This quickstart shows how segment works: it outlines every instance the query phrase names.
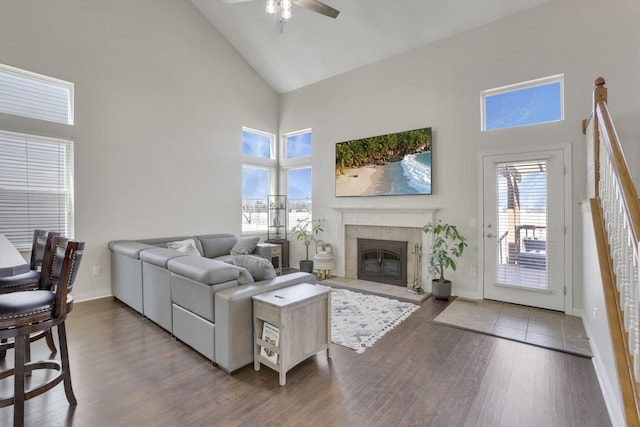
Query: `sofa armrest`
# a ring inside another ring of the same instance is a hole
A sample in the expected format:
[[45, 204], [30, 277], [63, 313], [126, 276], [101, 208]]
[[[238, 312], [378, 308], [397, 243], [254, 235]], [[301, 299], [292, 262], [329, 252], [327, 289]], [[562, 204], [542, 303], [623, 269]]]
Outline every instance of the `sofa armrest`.
[[301, 272], [281, 276], [271, 279], [219, 291], [214, 295], [215, 301], [215, 361], [220, 368], [230, 373], [252, 362], [253, 358], [253, 309], [252, 296], [300, 283], [308, 283], [315, 284], [317, 280], [315, 275]]

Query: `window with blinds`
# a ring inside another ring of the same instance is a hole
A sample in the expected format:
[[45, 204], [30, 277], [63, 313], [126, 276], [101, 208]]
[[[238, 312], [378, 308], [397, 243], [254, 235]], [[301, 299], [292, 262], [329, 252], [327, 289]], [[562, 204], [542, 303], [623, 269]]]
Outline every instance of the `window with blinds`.
[[515, 163], [500, 163], [496, 165], [498, 205], [497, 268], [497, 281], [502, 284], [528, 287], [543, 290], [548, 289], [547, 269], [550, 243], [547, 232], [548, 216], [547, 203], [548, 197], [547, 160], [538, 160]]
[[74, 84], [61, 80], [0, 64], [0, 112], [15, 115], [66, 124], [73, 124], [73, 98]]
[[73, 146], [71, 141], [0, 131], [0, 234], [4, 234], [19, 250], [27, 250], [31, 248], [34, 229], [44, 229], [58, 232], [66, 236], [73, 236]]

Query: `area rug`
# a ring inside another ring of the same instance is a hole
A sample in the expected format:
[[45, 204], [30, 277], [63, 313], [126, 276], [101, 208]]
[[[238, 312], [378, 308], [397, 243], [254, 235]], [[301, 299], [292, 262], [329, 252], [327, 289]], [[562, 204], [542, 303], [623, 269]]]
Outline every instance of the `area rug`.
[[433, 322], [520, 342], [584, 357], [592, 357], [590, 345], [580, 317], [566, 315], [559, 312], [488, 300], [474, 301], [456, 299], [435, 318]]
[[412, 313], [420, 307], [418, 305], [374, 295], [359, 293], [343, 289], [332, 289], [331, 296], [331, 337], [333, 343], [353, 349], [358, 353], [362, 353], [379, 339], [408, 317]]

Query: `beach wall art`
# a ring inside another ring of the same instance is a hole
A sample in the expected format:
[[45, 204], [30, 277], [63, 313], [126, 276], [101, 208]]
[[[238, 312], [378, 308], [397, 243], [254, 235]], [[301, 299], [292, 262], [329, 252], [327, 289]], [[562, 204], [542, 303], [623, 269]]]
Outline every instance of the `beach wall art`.
[[431, 127], [336, 143], [336, 197], [371, 196], [411, 195], [432, 195], [432, 132]]

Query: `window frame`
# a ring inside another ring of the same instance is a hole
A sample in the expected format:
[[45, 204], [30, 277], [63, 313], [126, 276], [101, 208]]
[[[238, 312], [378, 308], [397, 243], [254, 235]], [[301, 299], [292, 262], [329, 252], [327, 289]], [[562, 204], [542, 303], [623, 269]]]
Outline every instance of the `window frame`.
[[[275, 134], [260, 130], [243, 126], [241, 131], [268, 137], [270, 138], [270, 159], [266, 158], [246, 155], [242, 154], [242, 145], [241, 146], [241, 175], [244, 168], [267, 170], [269, 175], [268, 194], [265, 195], [265, 207], [268, 202], [268, 196], [275, 193], [277, 188], [278, 172], [277, 145], [276, 143], [277, 139]], [[252, 230], [245, 229], [244, 217], [241, 222], [241, 234], [246, 235], [267, 233], [268, 229], [268, 225], [265, 218], [264, 228]], [[241, 202], [245, 200], [244, 193], [241, 193]]]
[[[53, 123], [59, 123], [67, 125], [74, 125], [74, 83], [25, 70], [0, 63], [0, 74], [10, 74], [30, 80], [36, 83], [45, 84], [51, 86], [56, 86], [64, 89], [68, 91], [67, 103], [66, 107], [67, 111], [67, 122], [44, 118], [42, 115], [34, 114], [21, 114], [15, 111], [9, 112], [0, 111], [2, 113], [33, 119], [41, 120]], [[19, 100], [24, 100], [22, 96]], [[30, 88], [34, 91], [36, 89]]]
[[[564, 78], [564, 73], [554, 75], [527, 81], [485, 90], [481, 91], [480, 101], [481, 107], [481, 132], [487, 132], [505, 129], [510, 129], [520, 127], [532, 126], [547, 123], [551, 123], [563, 121], [565, 116]], [[559, 102], [560, 112], [560, 118], [557, 120], [552, 120], [548, 121], [531, 123], [520, 125], [494, 129], [487, 129], [487, 119], [486, 102], [487, 98], [492, 96], [514, 92], [521, 90], [550, 85], [550, 84], [560, 83], [560, 98]]]
[[[307, 156], [303, 156], [292, 158], [287, 158], [288, 148], [288, 138], [308, 133], [311, 134], [311, 145], [313, 154], [313, 135], [312, 128], [305, 128], [305, 129], [284, 133], [280, 139], [281, 154], [279, 158], [279, 184], [280, 194], [286, 194], [289, 204], [291, 200], [290, 194], [288, 194], [288, 172], [293, 170], [304, 169], [311, 169], [311, 181], [313, 182], [313, 177], [312, 154]], [[292, 221], [291, 214], [288, 206], [287, 211], [289, 232], [297, 224], [297, 221]], [[313, 220], [313, 213], [312, 208], [313, 204], [313, 190], [309, 199], [309, 219]]]
[[[20, 189], [0, 187], [0, 195], [27, 194], [26, 200], [30, 200], [28, 194], [38, 195], [42, 194], [49, 195], [57, 194], [64, 196], [64, 217], [61, 222], [59, 215], [58, 225], [62, 223], [61, 229], [52, 225], [33, 225], [27, 220], [27, 226], [22, 229], [19, 223], [6, 222], [11, 225], [5, 230], [0, 229], [21, 252], [31, 250], [34, 228], [42, 228], [57, 231], [68, 237], [73, 237], [75, 220], [74, 213], [74, 147], [73, 140], [65, 138], [55, 138], [26, 133], [22, 133], [0, 130], [0, 138], [4, 137], [8, 139], [24, 140], [25, 148], [28, 141], [50, 144], [63, 145], [65, 154], [64, 163], [65, 167], [63, 171], [65, 189], [61, 190], [43, 189], [38, 187], [36, 182], [33, 188]], [[29, 204], [23, 208], [28, 218], [32, 217]], [[42, 213], [42, 208], [34, 205], [33, 210]], [[34, 166], [34, 162], [25, 164], [27, 172], [30, 165]], [[49, 206], [53, 208], [53, 203]], [[61, 204], [56, 204], [57, 208]], [[41, 164], [39, 161], [36, 165]]]

